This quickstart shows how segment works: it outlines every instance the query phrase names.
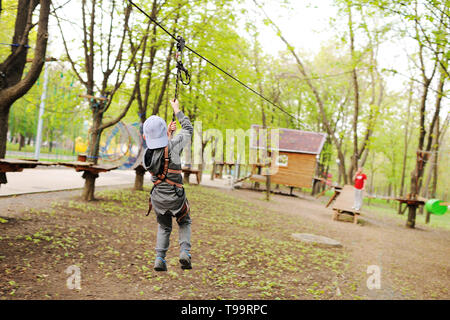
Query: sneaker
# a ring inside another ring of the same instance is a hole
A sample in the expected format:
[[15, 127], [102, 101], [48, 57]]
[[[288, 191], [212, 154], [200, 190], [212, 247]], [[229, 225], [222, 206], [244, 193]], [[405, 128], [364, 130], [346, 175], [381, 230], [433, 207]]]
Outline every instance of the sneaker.
[[191, 260], [191, 255], [185, 250], [180, 253], [180, 259], [179, 259], [181, 266], [182, 269], [192, 269]]
[[155, 261], [154, 268], [155, 271], [167, 271], [166, 261], [161, 257], [157, 257]]

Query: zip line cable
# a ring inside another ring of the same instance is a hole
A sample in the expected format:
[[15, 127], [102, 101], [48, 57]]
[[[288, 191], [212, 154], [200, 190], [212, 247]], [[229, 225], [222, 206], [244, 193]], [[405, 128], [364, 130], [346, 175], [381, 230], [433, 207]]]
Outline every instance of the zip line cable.
[[[194, 54], [214, 67], [232, 79], [264, 100], [270, 104], [277, 108], [283, 112], [287, 115], [295, 119], [297, 118], [291, 114], [255, 90], [217, 65], [188, 46], [186, 44], [184, 47]], [[173, 39], [178, 42], [179, 41], [177, 37], [171, 33], [142, 9], [131, 0], [126, 0], [148, 18], [156, 25], [160, 28]]]

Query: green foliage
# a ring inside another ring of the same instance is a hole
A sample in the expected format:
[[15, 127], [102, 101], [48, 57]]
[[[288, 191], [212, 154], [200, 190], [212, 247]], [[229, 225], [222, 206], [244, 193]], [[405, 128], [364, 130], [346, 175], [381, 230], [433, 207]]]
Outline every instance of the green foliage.
[[[58, 63], [49, 63], [49, 75], [43, 120], [43, 140], [47, 147], [48, 152], [56, 146], [50, 147], [49, 143], [57, 144], [59, 149], [64, 149], [72, 153], [76, 136], [86, 137], [87, 108], [83, 101], [78, 95], [82, 92], [79, 84], [75, 79], [73, 73]], [[39, 109], [44, 85], [43, 72], [34, 87], [24, 96], [15, 102], [10, 112], [9, 123], [9, 129], [11, 137], [17, 137], [20, 135], [34, 142], [37, 128]], [[14, 147], [8, 148], [9, 151], [14, 151]], [[67, 153], [62, 150], [61, 153]]]
[[[282, 107], [293, 117], [288, 116], [225, 75], [188, 50], [184, 49], [183, 60], [192, 77], [191, 85], [180, 87], [179, 97], [183, 111], [193, 120], [202, 121], [203, 131], [212, 128], [220, 130], [225, 138], [227, 129], [249, 129], [252, 124], [262, 124], [263, 111], [267, 126], [315, 131], [328, 133], [328, 138], [321, 158], [335, 178], [339, 176], [336, 161], [339, 148], [344, 156], [347, 171], [354, 150], [352, 126], [355, 99], [351, 72], [355, 68], [358, 79], [359, 109], [357, 128], [360, 149], [366, 134], [371, 133], [366, 142], [368, 151], [366, 167], [373, 178], [373, 192], [386, 193], [389, 184], [394, 193], [398, 193], [403, 169], [402, 157], [405, 126], [410, 126], [405, 170], [408, 175], [413, 168], [418, 131], [415, 127], [423, 80], [420, 73], [418, 51], [422, 47], [426, 66], [437, 59], [443, 68], [448, 66], [448, 6], [437, 0], [421, 3], [415, 12], [415, 1], [357, 0], [334, 0], [337, 14], [330, 18], [329, 32], [330, 38], [315, 52], [299, 49], [302, 44], [301, 36], [276, 55], [267, 54], [261, 43], [261, 27], [272, 23], [261, 15], [260, 20], [253, 14], [258, 7], [240, 5], [236, 0], [157, 1], [147, 0], [139, 3], [146, 12], [151, 13], [153, 4], [157, 4], [156, 19], [169, 31], [186, 39], [188, 46]], [[114, 96], [109, 111], [103, 116], [106, 122], [118, 116], [132, 98], [131, 108], [123, 120], [127, 123], [138, 122], [140, 110], [137, 96], [133, 96], [133, 87], [137, 80], [142, 95], [149, 85], [148, 101], [144, 107], [147, 117], [155, 110], [158, 115], [169, 121], [172, 114], [169, 102], [174, 96], [175, 78], [175, 61], [168, 53], [173, 40], [158, 27], [153, 39], [153, 24], [147, 29], [148, 19], [135, 9], [131, 14], [130, 35], [126, 37], [123, 61], [106, 84], [100, 82], [100, 65], [113, 58], [118, 42], [108, 55], [108, 48], [104, 43], [108, 36], [120, 38], [121, 27], [114, 24], [109, 32], [108, 9], [97, 2], [96, 11], [99, 17], [95, 30], [97, 94], [103, 86], [110, 88], [116, 71], [127, 72], [124, 83]], [[52, 63], [45, 119], [44, 140], [61, 142], [88, 135], [90, 109], [77, 94], [84, 92], [64, 54], [58, 63]], [[11, 136], [35, 137], [37, 114], [43, 83], [42, 76], [31, 91], [12, 107], [9, 124]], [[397, 66], [386, 66], [381, 53], [387, 46], [412, 40], [417, 41], [409, 57], [411, 69], [406, 77]], [[83, 51], [83, 41], [76, 41], [80, 31], [65, 34], [78, 71], [84, 76], [85, 62]], [[393, 77], [405, 80], [404, 88], [413, 77], [410, 125], [406, 122], [408, 95], [404, 89], [389, 86]], [[7, 10], [2, 13], [2, 42], [8, 42], [13, 25], [14, 11]], [[131, 42], [138, 47], [144, 36], [148, 36], [146, 50], [137, 54], [135, 63], [126, 71], [126, 65], [132, 58]], [[320, 112], [315, 94], [308, 85], [308, 80], [317, 88], [324, 105], [324, 116]], [[294, 52], [302, 59], [308, 77], [302, 76], [290, 51]], [[449, 157], [442, 153], [439, 177], [444, 177], [448, 169]], [[138, 61], [143, 53], [144, 59], [142, 75], [136, 79]], [[294, 1], [282, 1], [279, 5], [287, 11], [293, 10]], [[436, 92], [429, 92], [428, 110], [432, 111]], [[444, 193], [447, 187], [442, 178], [438, 182], [438, 193]], [[354, 50], [350, 53], [350, 25], [354, 34]], [[57, 11], [62, 18], [72, 14], [64, 7]], [[168, 56], [170, 73], [168, 83], [164, 81]], [[150, 53], [155, 50], [154, 64], [150, 70]], [[64, 29], [77, 27], [65, 21], [61, 23]], [[5, 1], [5, 8], [14, 7], [14, 1]], [[283, 30], [275, 29], [274, 34], [282, 37]], [[324, 125], [324, 117], [330, 122], [330, 130]], [[445, 116], [446, 106], [441, 113], [441, 125]], [[122, 3], [115, 12], [120, 15], [123, 9]], [[0, 55], [7, 52], [7, 47], [1, 46]], [[443, 150], [448, 144], [448, 136], [444, 141]], [[311, 2], [307, 7], [321, 6]], [[428, 116], [424, 119], [429, 123], [432, 117]], [[444, 93], [448, 102], [448, 88]], [[351, 11], [352, 23], [348, 22]], [[162, 93], [162, 103], [158, 105]]]

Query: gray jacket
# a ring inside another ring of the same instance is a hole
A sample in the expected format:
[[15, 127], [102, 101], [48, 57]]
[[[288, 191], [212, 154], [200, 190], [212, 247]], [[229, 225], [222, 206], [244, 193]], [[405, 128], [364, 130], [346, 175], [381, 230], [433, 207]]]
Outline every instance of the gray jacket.
[[[174, 216], [179, 213], [186, 199], [184, 192], [183, 192], [182, 196], [177, 195], [176, 192], [175, 187], [164, 181], [154, 188], [151, 197], [151, 202], [156, 213], [162, 215], [169, 212]], [[193, 127], [187, 116], [185, 116], [181, 111], [176, 114], [176, 116], [182, 127], [179, 133], [169, 140], [168, 145], [169, 159], [169, 169], [181, 170], [181, 154], [185, 146], [190, 142], [193, 131]], [[162, 171], [164, 160], [164, 148], [149, 150], [148, 148], [144, 153], [143, 164], [145, 169], [156, 174], [162, 173]], [[182, 184], [182, 174], [168, 173], [167, 178], [174, 182]], [[152, 175], [152, 182], [158, 181], [158, 177]]]

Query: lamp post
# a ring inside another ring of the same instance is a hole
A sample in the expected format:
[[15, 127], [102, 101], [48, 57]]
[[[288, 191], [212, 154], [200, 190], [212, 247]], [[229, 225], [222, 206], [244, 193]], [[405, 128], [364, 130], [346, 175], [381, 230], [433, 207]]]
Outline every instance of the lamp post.
[[41, 96], [41, 100], [39, 110], [39, 114], [37, 130], [35, 146], [35, 153], [34, 158], [39, 161], [42, 140], [43, 120], [43, 116], [45, 108], [45, 102], [47, 93], [48, 81], [48, 71], [49, 73], [47, 61], [48, 62], [55, 61], [57, 60], [54, 58], [47, 58], [46, 61], [44, 68], [44, 80], [43, 91]]

